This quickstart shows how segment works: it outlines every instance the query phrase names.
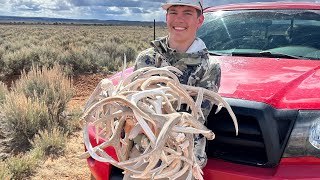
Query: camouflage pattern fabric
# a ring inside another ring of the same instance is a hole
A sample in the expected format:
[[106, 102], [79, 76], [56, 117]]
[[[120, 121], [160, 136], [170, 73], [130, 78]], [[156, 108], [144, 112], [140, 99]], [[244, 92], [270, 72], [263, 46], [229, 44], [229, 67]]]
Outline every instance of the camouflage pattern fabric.
[[[217, 92], [220, 86], [221, 73], [220, 66], [216, 61], [212, 60], [209, 61], [209, 58], [207, 49], [204, 49], [195, 53], [180, 53], [175, 50], [168, 47], [167, 37], [163, 37], [151, 42], [152, 48], [147, 49], [139, 54], [136, 60], [134, 70], [136, 70], [145, 67], [156, 67], [173, 66], [177, 68], [183, 72], [183, 76], [178, 76], [180, 83], [185, 84], [192, 86], [201, 87]], [[195, 154], [197, 159], [197, 163], [202, 167], [206, 166], [207, 158], [205, 151], [206, 139], [201, 135], [199, 136], [195, 136]], [[202, 109], [205, 119], [200, 118], [199, 121], [205, 124], [205, 120], [208, 116], [212, 108], [212, 103], [207, 100], [202, 103]]]

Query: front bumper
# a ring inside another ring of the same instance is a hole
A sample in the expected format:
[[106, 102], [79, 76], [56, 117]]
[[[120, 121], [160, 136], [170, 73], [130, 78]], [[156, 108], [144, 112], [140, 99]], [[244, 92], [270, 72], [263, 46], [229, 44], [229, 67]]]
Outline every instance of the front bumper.
[[[214, 159], [209, 159], [207, 165], [203, 170], [205, 180], [267, 180], [265, 179], [272, 180], [320, 180], [320, 159], [311, 157], [302, 157], [300, 158], [283, 158], [278, 166], [273, 168], [264, 168], [256, 167], [228, 162], [222, 160]], [[112, 165], [105, 163], [98, 162], [91, 158], [88, 158], [88, 165], [94, 177], [98, 180], [106, 180], [115, 179], [121, 177], [121, 174], [112, 174], [111, 171]]]
[[209, 180], [267, 180], [265, 179], [272, 180], [313, 180], [320, 179], [320, 159], [311, 157], [303, 157], [299, 158], [283, 158], [278, 166], [273, 168], [264, 168], [249, 166], [248, 165], [236, 164], [220, 160], [214, 159], [209, 159], [207, 165], [204, 169], [204, 179]]

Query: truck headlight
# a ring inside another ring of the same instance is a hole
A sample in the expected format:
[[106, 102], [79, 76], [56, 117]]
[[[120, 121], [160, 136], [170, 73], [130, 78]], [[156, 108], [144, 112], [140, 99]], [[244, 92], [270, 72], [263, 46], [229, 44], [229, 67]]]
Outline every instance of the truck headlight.
[[313, 123], [310, 130], [309, 142], [316, 148], [320, 150], [320, 118], [319, 120]]
[[286, 147], [284, 152], [283, 157], [296, 157], [311, 156], [320, 158], [320, 111], [318, 110], [300, 110], [296, 121], [293, 129], [290, 135], [289, 140]]

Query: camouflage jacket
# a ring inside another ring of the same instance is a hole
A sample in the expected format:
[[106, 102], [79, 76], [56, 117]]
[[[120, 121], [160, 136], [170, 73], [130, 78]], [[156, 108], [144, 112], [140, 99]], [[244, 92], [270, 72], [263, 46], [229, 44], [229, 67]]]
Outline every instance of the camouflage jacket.
[[[168, 47], [167, 38], [168, 37], [164, 37], [157, 40], [151, 42], [152, 48], [147, 49], [141, 52], [137, 57], [135, 65], [134, 70], [146, 67], [154, 66], [155, 67], [174, 66], [183, 72], [183, 76], [178, 76], [180, 83], [185, 84], [192, 86], [202, 87], [217, 92], [219, 88], [220, 84], [221, 73], [220, 66], [215, 60], [209, 60], [208, 52], [206, 48], [195, 52], [189, 53], [180, 53], [175, 50]], [[206, 141], [203, 136], [195, 136], [195, 152], [199, 165], [203, 167], [206, 163], [207, 160], [205, 152], [205, 147]], [[202, 104], [202, 110], [206, 119], [209, 114], [212, 107], [212, 103], [206, 99]], [[200, 118], [199, 121], [205, 124], [205, 119]], [[202, 40], [198, 39], [199, 40], [203, 43]]]

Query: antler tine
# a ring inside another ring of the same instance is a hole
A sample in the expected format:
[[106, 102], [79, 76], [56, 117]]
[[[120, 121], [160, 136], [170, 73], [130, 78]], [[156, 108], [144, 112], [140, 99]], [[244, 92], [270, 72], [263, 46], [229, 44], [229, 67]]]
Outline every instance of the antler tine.
[[179, 171], [182, 165], [182, 164], [181, 160], [176, 157], [174, 158], [170, 158], [172, 162], [168, 165], [167, 166], [167, 167], [162, 169], [162, 171], [159, 171], [154, 175], [154, 179], [159, 179], [166, 178], [173, 175]]
[[[91, 107], [84, 113], [83, 118], [86, 119], [91, 113], [95, 112], [97, 113], [96, 109], [100, 107], [109, 103], [113, 103], [116, 102], [121, 103], [130, 108], [133, 112], [140, 124], [143, 124], [143, 117], [147, 119], [150, 119], [150, 117], [139, 109], [138, 107], [134, 105], [129, 101], [122, 97], [109, 97], [105, 99], [100, 101], [93, 106]], [[102, 143], [99, 147], [100, 148], [104, 148], [107, 146], [109, 146], [110, 141], [113, 142], [111, 137], [111, 139], [106, 143]], [[115, 135], [116, 134], [118, 138], [115, 141], [120, 139], [120, 130], [116, 131]], [[118, 144], [111, 144], [118, 148], [118, 150], [121, 149], [119, 144], [119, 147]], [[151, 136], [149, 132], [149, 138], [153, 139], [151, 138], [154, 136], [152, 132], [151, 131]], [[146, 129], [144, 129], [147, 133], [149, 131], [145, 130], [150, 127], [147, 126]], [[119, 123], [119, 125], [117, 125], [121, 127], [124, 125]], [[155, 140], [153, 140], [153, 145], [155, 142]], [[149, 121], [153, 123], [155, 122], [151, 121]]]
[[[180, 177], [186, 173], [189, 168], [189, 172], [192, 171], [195, 162], [194, 161], [194, 156], [192, 152], [193, 152], [193, 148], [194, 140], [192, 135], [188, 134], [186, 138], [186, 140], [190, 142], [189, 144], [191, 144], [186, 148], [189, 150], [185, 151], [184, 152], [184, 156], [180, 156], [179, 158], [182, 162], [183, 160], [183, 167], [180, 171], [176, 172], [174, 175], [167, 177], [170, 179], [176, 179]], [[191, 177], [190, 172], [186, 179], [191, 179], [192, 175]]]
[[[236, 133], [237, 136], [238, 134], [238, 126], [237, 119], [229, 104], [218, 94], [214, 92], [203, 88], [204, 98], [204, 99], [208, 99], [213, 102], [219, 106], [225, 107], [229, 113], [233, 121], [235, 127]], [[182, 85], [187, 91], [191, 91], [190, 94], [193, 95], [197, 93], [200, 87], [194, 87], [190, 86]]]
[[[87, 150], [88, 151], [79, 156], [79, 158], [87, 158], [91, 156], [92, 157], [97, 160], [101, 161], [102, 162], [116, 163], [118, 162], [111, 157], [112, 156], [106, 155], [103, 159], [101, 156], [97, 155], [96, 151], [98, 151], [102, 145], [103, 144], [107, 144], [110, 142], [108, 141], [100, 145], [93, 148], [90, 142], [89, 137], [88, 129], [88, 125], [85, 125], [84, 128], [84, 142]], [[86, 155], [89, 154], [89, 156]]]
[[146, 71], [157, 68], [155, 67], [143, 67], [145, 68], [138, 69], [130, 74], [128, 77], [125, 78], [122, 84], [124, 86], [125, 86], [134, 81], [136, 77], [137, 78], [138, 77]]
[[164, 77], [168, 77], [172, 79], [176, 82], [179, 82], [179, 80], [177, 76], [173, 73], [172, 72], [167, 70], [168, 69], [164, 69], [158, 68], [159, 69], [154, 69], [144, 72], [141, 76], [141, 78], [149, 78], [153, 76]]
[[183, 167], [182, 169], [171, 176], [168, 177], [169, 180], [174, 180], [180, 177], [187, 172], [188, 169], [191, 170], [191, 165], [186, 163], [185, 164], [184, 162]]
[[177, 84], [180, 82], [178, 81], [174, 81], [176, 80], [167, 77], [159, 76], [153, 76], [149, 77], [146, 81], [142, 83], [140, 88], [141, 88], [142, 91], [148, 89], [149, 86], [153, 84], [168, 84], [170, 82], [173, 84]]
[[139, 89], [143, 82], [144, 82], [148, 79], [146, 78], [140, 78], [124, 86], [118, 93], [119, 94], [123, 93], [121, 92], [132, 91], [140, 91], [140, 89]]
[[[203, 93], [203, 88], [200, 88], [198, 92], [197, 98], [195, 103], [195, 107], [196, 105], [197, 109], [201, 109], [201, 105], [203, 100], [203, 95], [204, 91]], [[202, 111], [199, 111], [199, 113], [203, 119], [205, 119], [204, 115]]]
[[[168, 155], [167, 159], [174, 159], [174, 162], [170, 163], [167, 168], [163, 169], [163, 170], [158, 172], [154, 177], [154, 179], [159, 179], [166, 178], [172, 176], [179, 171], [176, 170], [180, 170], [183, 164], [182, 164], [186, 158], [183, 158], [181, 149], [176, 143], [172, 145], [175, 147], [168, 148], [164, 148], [164, 152], [165, 151], [171, 154], [172, 155]], [[189, 160], [185, 161], [190, 164], [191, 164], [191, 161]], [[177, 151], [174, 151], [173, 148], [177, 149]], [[174, 163], [176, 163], [179, 162], [179, 164], [171, 164]], [[180, 167], [180, 168], [177, 167], [181, 166]]]
[[117, 95], [119, 96], [123, 96], [127, 98], [128, 100], [128, 96], [129, 97], [138, 92], [140, 91], [123, 91], [125, 92], [121, 92]]
[[132, 158], [125, 161], [119, 162], [119, 165], [122, 166], [128, 166], [132, 164], [134, 164], [140, 161], [141, 160], [145, 160], [143, 159], [149, 158], [147, 157], [151, 155], [148, 153], [147, 154], [141, 155], [138, 157]]
[[131, 101], [135, 104], [139, 103], [137, 102], [144, 98], [160, 96], [162, 97], [164, 101], [168, 111], [170, 111], [167, 113], [171, 113], [176, 112], [174, 108], [172, 106], [170, 102], [164, 92], [169, 87], [161, 87], [163, 88], [158, 88], [147, 90], [142, 91], [135, 94], [131, 96]]
[[192, 115], [196, 117], [197, 120], [198, 118], [199, 111], [202, 111], [201, 108], [198, 107], [198, 109], [195, 105], [194, 101], [190, 95], [185, 91], [181, 85], [175, 85], [170, 82], [168, 82], [167, 86], [173, 89], [173, 91], [177, 92], [187, 105], [191, 108], [192, 114]]
[[175, 91], [170, 88], [170, 89], [165, 92], [169, 100], [173, 106], [176, 106], [175, 110], [176, 108], [176, 110], [180, 110], [181, 108], [182, 99], [178, 92]]
[[[172, 129], [174, 129], [178, 131], [185, 132], [190, 134], [194, 134], [190, 132], [189, 132], [188, 128], [181, 126], [185, 126], [188, 125], [190, 129], [191, 128], [195, 128], [195, 130], [193, 131], [197, 132], [197, 131], [202, 134], [207, 138], [210, 140], [214, 139], [215, 136], [213, 132], [210, 130], [203, 124], [197, 120], [196, 120], [194, 116], [190, 115], [189, 113], [181, 112], [182, 116], [181, 120], [179, 124]], [[178, 127], [180, 126], [181, 128]]]
[[[109, 146], [111, 146], [115, 147], [115, 150], [119, 152], [117, 152], [117, 155], [122, 155], [120, 154], [122, 153], [118, 154], [119, 153], [121, 148], [119, 138], [120, 140], [121, 132], [121, 128], [118, 128], [119, 130], [115, 132], [109, 140], [107, 140], [101, 144], [93, 148], [89, 142], [89, 141], [85, 143], [87, 151], [81, 155], [79, 156], [82, 158], [86, 158], [90, 157], [90, 154], [92, 157], [92, 153], [97, 151], [99, 149], [103, 149]], [[119, 127], [123, 127], [125, 120], [124, 118], [121, 118], [119, 122]], [[84, 129], [85, 129], [85, 133], [84, 136], [88, 136], [88, 122], [87, 124]], [[124, 160], [124, 158], [125, 157], [122, 156], [118, 157], [120, 160]], [[114, 158], [113, 161], [115, 161]]]
[[172, 129], [173, 131], [182, 133], [197, 134], [201, 134], [205, 136], [208, 140], [213, 140], [215, 138], [215, 134], [210, 130], [206, 130], [198, 129], [191, 127], [175, 126]]
[[171, 113], [169, 117], [165, 115], [163, 115], [167, 120], [164, 125], [159, 134], [155, 147], [154, 147], [152, 152], [149, 153], [153, 154], [149, 157], [149, 163], [148, 165], [143, 172], [139, 175], [135, 175], [132, 177], [136, 178], [140, 178], [143, 177], [149, 173], [157, 164], [161, 156], [161, 153], [166, 142], [167, 137], [168, 138], [170, 130], [179, 120], [181, 117], [179, 113]]
[[[176, 103], [174, 102], [178, 102], [176, 104], [177, 108], [173, 108], [176, 110], [179, 110], [181, 105], [181, 98], [179, 93], [173, 90], [172, 89], [172, 88], [166, 86], [162, 86], [157, 89], [161, 89], [161, 91], [165, 94], [166, 100], [165, 98], [165, 103], [170, 103], [171, 105], [170, 104], [170, 108], [169, 110], [171, 111], [166, 111], [166, 113], [172, 112], [171, 107]], [[154, 104], [151, 102], [162, 101], [162, 99], [157, 97], [156, 100], [152, 101], [150, 101], [150, 104]], [[162, 113], [157, 113], [160, 114], [164, 114]], [[177, 111], [172, 111], [175, 112]], [[160, 110], [159, 112], [161, 112]], [[164, 88], [165, 87], [167, 88]]]
[[153, 120], [145, 113], [138, 108], [137, 106], [127, 99], [125, 97], [121, 96], [112, 96], [114, 97], [109, 97], [102, 100], [96, 103], [86, 111], [84, 113], [82, 117], [83, 119], [87, 119], [87, 118], [91, 112], [93, 112], [96, 108], [97, 107], [101, 106], [105, 104], [117, 102], [117, 103], [122, 104], [127, 107], [129, 107], [133, 111], [135, 115], [138, 115], [143, 118], [150, 122], [154, 127], [155, 125], [155, 124]]
[[111, 95], [115, 88], [112, 82], [108, 79], [102, 79], [98, 84], [94, 90], [91, 94], [84, 107], [84, 111], [86, 111], [90, 106], [98, 101], [100, 100], [98, 99], [97, 99], [102, 92], [103, 91], [107, 91], [109, 96]]
[[[160, 95], [160, 97], [158, 97], [154, 100], [151, 100], [147, 98], [145, 100], [148, 104], [148, 105], [144, 103], [144, 105], [139, 107], [146, 107], [142, 109], [144, 109], [144, 111], [148, 111], [148, 113], [155, 114], [153, 113], [159, 114], [163, 114], [162, 111], [162, 105], [163, 99]], [[154, 108], [150, 108], [151, 105]]]

